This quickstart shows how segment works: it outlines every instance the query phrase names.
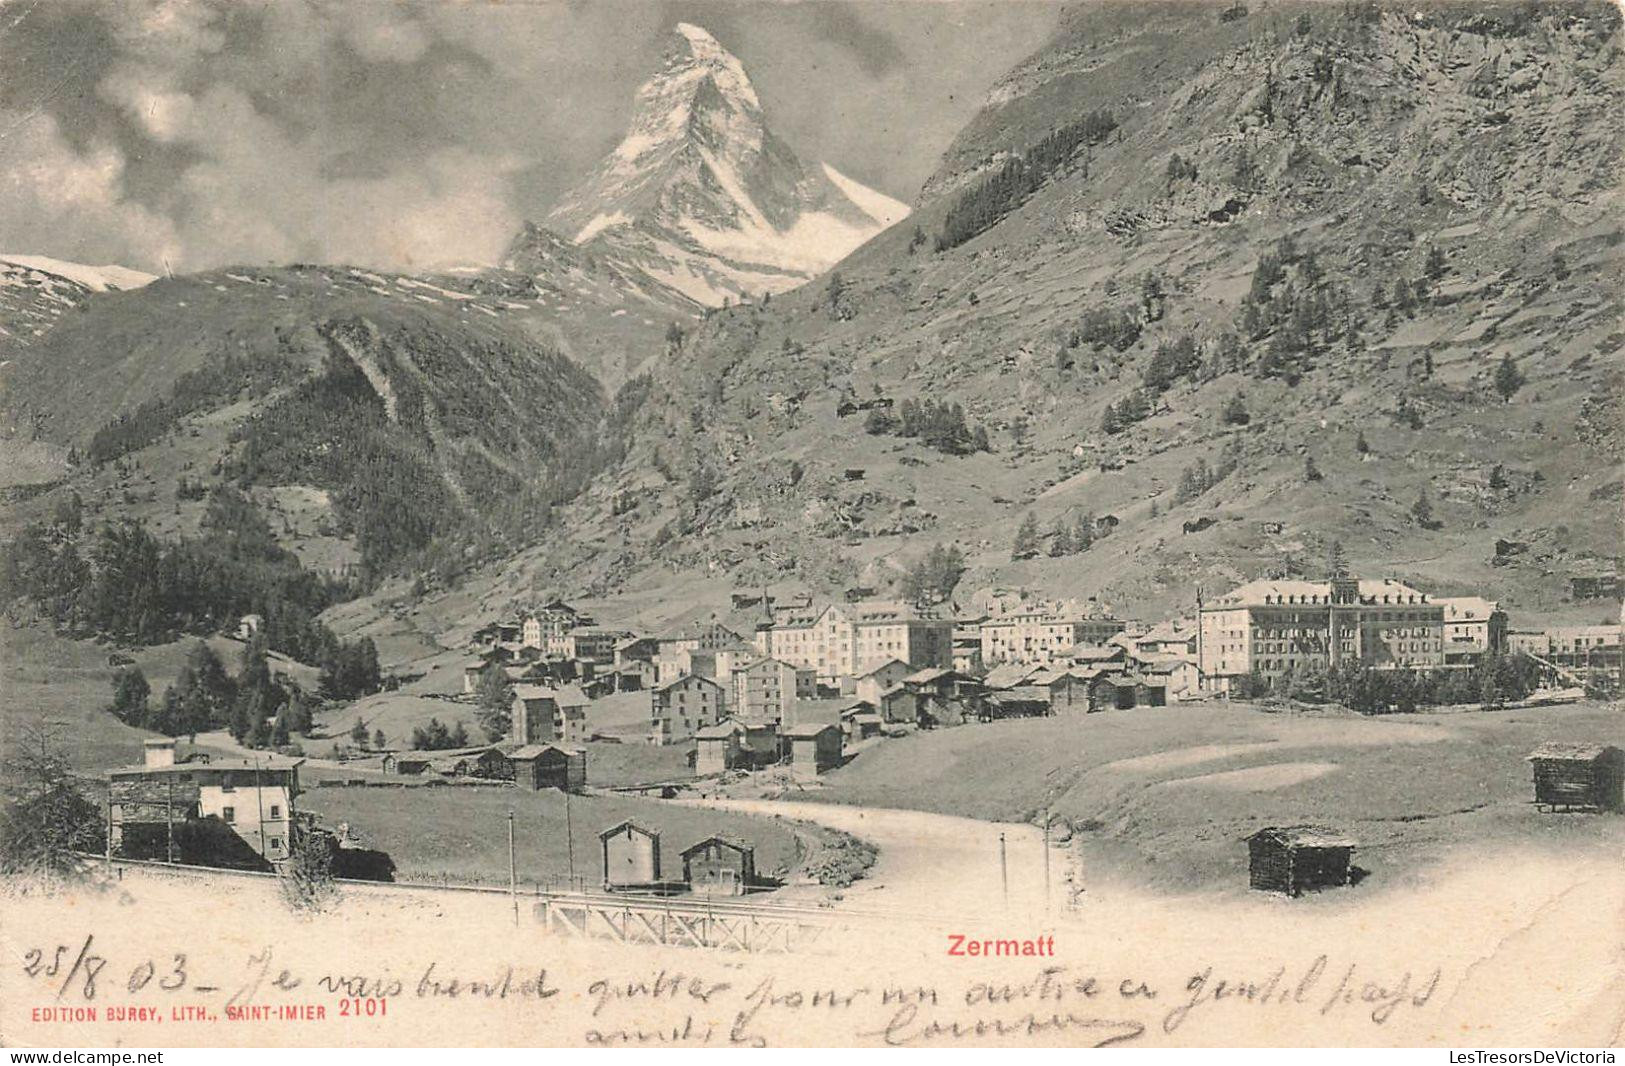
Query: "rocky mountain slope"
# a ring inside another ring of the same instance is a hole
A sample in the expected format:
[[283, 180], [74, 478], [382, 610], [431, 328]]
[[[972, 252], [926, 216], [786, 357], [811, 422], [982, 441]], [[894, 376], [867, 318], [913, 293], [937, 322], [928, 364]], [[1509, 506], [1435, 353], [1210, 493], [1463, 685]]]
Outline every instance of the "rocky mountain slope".
[[[86, 461], [5, 515], [20, 523], [72, 488], [105, 517], [134, 514], [165, 533], [195, 525], [197, 480], [241, 483], [291, 547], [316, 568], [363, 563], [401, 579], [334, 614], [339, 630], [442, 635], [545, 592], [612, 601], [600, 616], [655, 624], [724, 607], [735, 589], [899, 592], [902, 571], [938, 542], [961, 547], [969, 567], [959, 597], [986, 586], [1030, 587], [1152, 618], [1192, 606], [1196, 594], [1266, 574], [1319, 574], [1335, 541], [1356, 571], [1502, 599], [1519, 619], [1607, 617], [1619, 604], [1569, 602], [1566, 576], [1610, 566], [1621, 535], [1621, 144], [1625, 142], [1619, 15], [1603, 4], [1383, 8], [1377, 5], [1080, 6], [1048, 45], [997, 85], [923, 190], [910, 221], [880, 233], [816, 280], [772, 299], [699, 312], [610, 240], [648, 227], [607, 225], [579, 244], [533, 226], [516, 241], [508, 270], [420, 280], [331, 267], [223, 271], [86, 296], [0, 373], [8, 405]], [[714, 142], [688, 136], [627, 202], [666, 224], [706, 205], [737, 223], [742, 204], [690, 161], [750, 114], [720, 67], [692, 85]], [[649, 369], [614, 405], [563, 353], [610, 379]], [[725, 263], [712, 294], [750, 292]], [[441, 526], [380, 521], [387, 514], [449, 519]]]
[[[901, 569], [936, 542], [959, 544], [971, 564], [965, 585], [1034, 586], [1155, 615], [1191, 605], [1196, 594], [1266, 573], [1319, 573], [1335, 540], [1356, 570], [1500, 597], [1526, 617], [1617, 612], [1566, 602], [1566, 575], [1609, 565], [1620, 544], [1621, 222], [1622, 68], [1618, 12], [1605, 4], [1429, 6], [1235, 5], [1080, 6], [1048, 46], [1000, 82], [925, 188], [912, 221], [871, 241], [820, 281], [761, 306], [718, 311], [661, 372], [621, 475], [573, 509], [579, 556], [516, 562], [521, 581], [611, 594], [663, 581], [715, 591], [768, 584], [895, 589]], [[964, 429], [923, 430], [919, 404], [958, 405]], [[873, 412], [878, 399], [915, 409], [912, 436]], [[1010, 558], [1029, 514], [1041, 532], [1032, 558]]]
[[155, 280], [152, 275], [118, 266], [90, 266], [38, 256], [0, 253], [0, 360], [6, 359], [44, 334], [64, 312], [78, 306], [90, 293], [137, 289]]
[[287, 543], [316, 569], [374, 577], [394, 571], [445, 572], [534, 541], [546, 526], [550, 508], [617, 456], [604, 433], [604, 392], [590, 375], [533, 334], [533, 317], [551, 298], [527, 278], [487, 275], [429, 280], [336, 267], [233, 268], [154, 282], [136, 291], [92, 294], [4, 369], [7, 408], [39, 435], [70, 450], [56, 489], [7, 509], [7, 526], [26, 523], [70, 490], [82, 496], [91, 518], [138, 517], [165, 535], [195, 530], [211, 487], [228, 482], [248, 491]]
[[[614, 152], [549, 211], [544, 224], [621, 272], [642, 275], [647, 285], [676, 292], [707, 306], [786, 291], [808, 280], [908, 213], [906, 206], [845, 176], [827, 164], [807, 165], [770, 128], [743, 64], [702, 28], [679, 22], [672, 35], [660, 71], [640, 88], [629, 130]], [[517, 266], [545, 236], [532, 232], [517, 243], [510, 263]]]

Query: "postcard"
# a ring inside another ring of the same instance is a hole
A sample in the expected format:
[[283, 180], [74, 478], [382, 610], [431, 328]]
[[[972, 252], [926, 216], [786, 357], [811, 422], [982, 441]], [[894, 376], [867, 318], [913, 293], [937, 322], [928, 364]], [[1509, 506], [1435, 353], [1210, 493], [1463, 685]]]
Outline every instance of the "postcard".
[[1618, 4], [1565, 2], [805, 0], [275, 0], [21, 0], [0, 6], [0, 774], [0, 1039], [9, 1049], [378, 1048], [1540, 1048], [1606, 1063], [1625, 1034], [1625, 710], [1621, 697], [1625, 74]]

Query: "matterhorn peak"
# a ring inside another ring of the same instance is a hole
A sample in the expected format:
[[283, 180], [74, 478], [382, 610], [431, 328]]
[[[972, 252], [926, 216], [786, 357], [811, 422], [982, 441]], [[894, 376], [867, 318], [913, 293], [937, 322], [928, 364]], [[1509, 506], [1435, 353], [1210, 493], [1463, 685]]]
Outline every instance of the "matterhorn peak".
[[673, 29], [673, 44], [689, 52], [696, 61], [731, 66], [743, 70], [742, 65], [736, 57], [718, 42], [716, 38], [703, 28], [686, 22], [678, 22]]
[[638, 89], [632, 120], [621, 142], [587, 179], [557, 202], [547, 216], [548, 227], [578, 245], [591, 244], [594, 251], [704, 305], [786, 291], [810, 279], [908, 213], [907, 206], [845, 177], [828, 164], [806, 165], [771, 130], [744, 64], [704, 28], [680, 21], [673, 28], [658, 71]]
[[692, 24], [680, 22], [676, 24], [663, 55], [663, 69], [641, 87], [638, 94], [639, 110], [670, 105], [685, 99], [692, 107], [695, 97], [709, 85], [722, 100], [755, 117], [759, 115], [760, 101], [742, 62], [705, 30]]

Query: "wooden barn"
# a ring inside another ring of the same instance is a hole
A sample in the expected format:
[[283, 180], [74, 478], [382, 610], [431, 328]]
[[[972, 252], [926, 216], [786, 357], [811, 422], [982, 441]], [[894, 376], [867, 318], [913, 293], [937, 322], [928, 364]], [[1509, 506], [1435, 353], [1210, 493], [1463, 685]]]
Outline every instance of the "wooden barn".
[[716, 775], [748, 763], [748, 753], [745, 747], [746, 728], [737, 720], [730, 718], [721, 722], [696, 730], [695, 772], [700, 776]]
[[584, 751], [548, 744], [534, 744], [515, 749], [506, 757], [512, 768], [514, 782], [522, 789], [535, 791], [550, 787], [579, 794], [586, 786], [586, 757]]
[[1351, 858], [1355, 842], [1331, 829], [1314, 826], [1290, 827], [1266, 827], [1246, 838], [1249, 848], [1250, 887], [1255, 890], [1279, 892], [1292, 896], [1329, 887], [1351, 884]]
[[693, 890], [710, 894], [733, 895], [743, 894], [755, 881], [754, 849], [748, 845], [717, 836], [713, 836], [692, 845], [681, 852], [684, 882]]
[[840, 765], [842, 750], [842, 738], [840, 726], [833, 724], [805, 723], [786, 730], [784, 734], [790, 745], [792, 775], [798, 778], [809, 779]]
[[488, 747], [438, 753], [434, 761], [437, 769], [455, 776], [467, 776], [493, 780], [512, 780], [513, 768], [508, 758], [500, 748]]
[[1018, 686], [1008, 689], [995, 691], [986, 696], [981, 717], [985, 720], [1008, 718], [1049, 716], [1052, 712], [1051, 691], [1040, 684]]
[[391, 753], [385, 755], [382, 761], [382, 769], [384, 773], [412, 776], [422, 775], [430, 769], [431, 762], [428, 757], [414, 754], [401, 754]]
[[1526, 757], [1533, 767], [1535, 802], [1550, 809], [1588, 808], [1603, 811], [1625, 812], [1625, 753], [1618, 747], [1596, 744], [1546, 743]]
[[1113, 673], [1096, 677], [1090, 684], [1088, 691], [1088, 706], [1090, 712], [1094, 712], [1113, 709], [1128, 709], [1135, 706], [1135, 682], [1125, 674]]
[[661, 875], [659, 834], [627, 820], [600, 833], [603, 859], [603, 884], [606, 889], [652, 886], [659, 883]]
[[1135, 706], [1165, 706], [1167, 702], [1167, 682], [1165, 677], [1141, 674], [1134, 677], [1133, 697]]

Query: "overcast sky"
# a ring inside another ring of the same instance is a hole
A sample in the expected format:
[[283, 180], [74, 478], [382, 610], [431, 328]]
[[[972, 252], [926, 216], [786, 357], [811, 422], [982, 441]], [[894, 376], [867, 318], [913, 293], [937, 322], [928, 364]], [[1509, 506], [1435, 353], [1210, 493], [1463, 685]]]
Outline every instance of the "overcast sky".
[[0, 250], [176, 272], [234, 263], [317, 261], [402, 269], [438, 263], [492, 261], [524, 219], [541, 217], [549, 203], [619, 141], [637, 86], [655, 71], [666, 36], [678, 20], [704, 26], [745, 62], [774, 128], [809, 162], [820, 160], [908, 202], [992, 82], [1049, 35], [1059, 10], [1044, 2], [609, 0], [396, 3], [383, 0], [163, 0], [93, 3], [76, 0], [0, 0]]

